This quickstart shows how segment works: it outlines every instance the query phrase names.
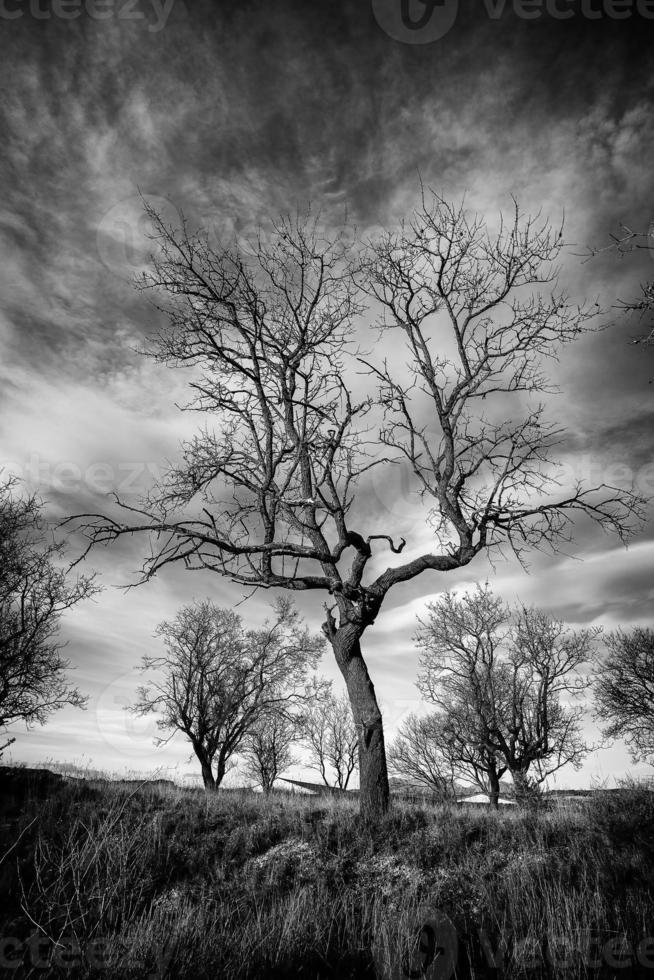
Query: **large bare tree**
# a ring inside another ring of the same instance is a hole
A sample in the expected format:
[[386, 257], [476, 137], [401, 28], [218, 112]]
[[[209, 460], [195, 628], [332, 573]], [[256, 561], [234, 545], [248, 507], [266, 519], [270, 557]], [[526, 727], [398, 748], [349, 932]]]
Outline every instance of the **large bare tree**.
[[[17, 494], [18, 481], [11, 478], [0, 485], [0, 731], [15, 722], [44, 724], [51, 713], [66, 705], [83, 708], [87, 700], [67, 679], [68, 661], [61, 655], [64, 644], [58, 638], [62, 614], [97, 591], [92, 576], [71, 577], [62, 560], [66, 543], [53, 540], [44, 517], [42, 502], [35, 496]], [[0, 754], [16, 739], [11, 736], [0, 748]]]
[[[361, 645], [363, 634], [373, 625], [390, 590], [422, 574], [444, 572], [466, 565], [478, 554], [508, 545], [521, 556], [526, 548], [553, 545], [570, 533], [576, 516], [587, 515], [623, 536], [637, 504], [633, 497], [608, 487], [559, 489], [548, 457], [560, 437], [537, 403], [525, 408], [525, 398], [550, 390], [541, 362], [594, 325], [592, 310], [577, 306], [558, 290], [556, 262], [563, 246], [559, 230], [515, 213], [496, 233], [463, 210], [427, 194], [409, 221], [353, 255], [340, 236], [326, 237], [312, 217], [281, 218], [270, 239], [257, 241], [247, 256], [236, 247], [210, 247], [206, 237], [167, 227], [151, 213], [157, 232], [157, 254], [141, 285], [166, 298], [166, 323], [149, 352], [164, 364], [192, 368], [193, 409], [207, 415], [208, 425], [184, 446], [182, 458], [140, 507], [123, 505], [118, 515], [82, 515], [92, 545], [139, 533], [151, 536], [151, 551], [141, 574], [144, 582], [172, 561], [215, 571], [242, 586], [322, 591], [328, 598], [324, 628], [345, 681], [359, 735], [362, 814], [371, 818], [388, 808], [389, 796], [382, 718]], [[381, 481], [400, 457], [407, 461], [426, 505], [424, 524], [416, 523], [410, 558], [401, 557], [405, 544], [360, 497], [372, 470]], [[391, 363], [362, 357], [356, 344], [366, 301], [378, 315], [384, 341], [407, 346], [409, 365], [395, 352]], [[388, 566], [379, 570], [381, 547], [389, 552]]]
[[152, 672], [149, 683], [139, 688], [137, 702], [132, 709], [137, 715], [158, 714], [157, 726], [168, 735], [156, 741], [163, 745], [180, 731], [189, 741], [200, 764], [205, 789], [214, 789], [220, 786], [233, 757], [265, 720], [273, 715], [289, 719], [311, 690], [308, 672], [315, 667], [323, 649], [324, 639], [320, 634], [311, 635], [286, 596], [276, 599], [273, 618], [258, 630], [246, 630], [240, 616], [231, 610], [218, 608], [208, 600], [183, 607], [172, 622], [164, 622], [157, 628], [166, 648], [161, 656], [144, 656], [143, 669]]
[[[423, 695], [447, 716], [456, 718], [459, 734], [476, 753], [481, 751], [499, 760], [513, 778], [517, 798], [526, 800], [531, 785], [538, 784], [567, 764], [578, 767], [588, 750], [579, 727], [583, 706], [571, 702], [591, 685], [586, 669], [600, 630], [570, 630], [560, 621], [539, 610], [522, 607], [513, 615], [488, 586], [479, 587], [459, 598], [449, 592], [428, 606], [429, 614], [415, 635], [421, 650], [421, 672], [418, 683]], [[467, 722], [468, 730], [461, 729], [461, 721]]]

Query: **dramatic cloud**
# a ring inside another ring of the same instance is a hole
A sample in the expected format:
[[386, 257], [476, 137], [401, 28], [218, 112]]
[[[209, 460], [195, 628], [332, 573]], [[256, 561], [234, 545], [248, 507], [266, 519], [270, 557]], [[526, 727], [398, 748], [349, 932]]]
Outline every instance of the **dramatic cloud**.
[[[277, 212], [314, 204], [329, 227], [348, 220], [364, 232], [399, 221], [416, 202], [420, 181], [485, 213], [493, 225], [514, 194], [524, 211], [564, 218], [568, 252], [561, 278], [574, 300], [598, 301], [606, 331], [585, 338], [551, 369], [562, 394], [548, 401], [548, 410], [567, 430], [561, 453], [566, 483], [579, 478], [654, 491], [652, 358], [629, 343], [639, 324], [619, 318], [618, 300], [632, 298], [654, 269], [646, 248], [620, 258], [611, 248], [588, 260], [588, 248], [605, 248], [622, 225], [646, 233], [651, 220], [654, 119], [651, 109], [652, 49], [638, 13], [624, 20], [553, 17], [520, 18], [515, 5], [464, 5], [447, 35], [431, 44], [401, 44], [381, 31], [370, 4], [340, 2], [224, 3], [139, 0], [129, 17], [119, 2], [103, 20], [90, 0], [70, 19], [57, 18], [47, 5], [13, 4], [20, 14], [2, 25], [0, 116], [3, 262], [0, 267], [0, 462], [42, 492], [54, 519], [101, 505], [112, 488], [136, 502], [198, 422], [175, 408], [186, 400], [185, 373], [163, 370], [137, 352], [161, 316], [130, 281], [147, 265], [149, 245], [144, 199], [175, 224], [183, 217], [218, 239], [235, 233], [245, 238]], [[242, 599], [240, 590], [215, 576], [170, 570], [146, 587], [123, 593], [112, 586], [132, 581], [142, 556], [137, 541], [93, 556], [108, 590], [66, 618], [64, 628], [77, 681], [92, 697], [86, 715], [63, 711], [46, 728], [18, 738], [15, 757], [32, 760], [90, 758], [94, 766], [115, 770], [186, 764], [185, 745], [154, 754], [151, 726], [135, 722], [121, 709], [133, 697], [140, 655], [157, 649], [153, 629], [183, 603], [206, 595], [227, 606]], [[417, 700], [411, 632], [427, 600], [446, 588], [470, 586], [488, 576], [505, 599], [539, 603], [573, 624], [627, 625], [652, 623], [652, 525], [644, 528], [628, 552], [584, 524], [567, 550], [579, 558], [534, 556], [529, 577], [509, 561], [492, 568], [484, 559], [460, 573], [417, 580], [394, 593], [367, 639], [371, 670], [391, 731]], [[366, 514], [408, 538], [407, 551], [420, 551], [428, 538], [423, 511], [400, 467], [367, 487]], [[619, 752], [593, 759], [571, 782], [620, 771], [627, 757]], [[238, 610], [260, 623], [269, 596], [254, 595]], [[321, 600], [313, 596], [301, 605], [315, 629], [322, 619]], [[326, 658], [325, 673], [339, 683], [336, 666]], [[380, 548], [378, 567], [391, 560]]]

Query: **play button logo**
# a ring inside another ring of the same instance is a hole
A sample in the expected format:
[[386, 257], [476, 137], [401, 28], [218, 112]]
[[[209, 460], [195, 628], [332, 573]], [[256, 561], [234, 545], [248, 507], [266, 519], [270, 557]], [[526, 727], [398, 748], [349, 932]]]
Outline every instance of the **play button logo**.
[[458, 0], [372, 0], [373, 13], [379, 25], [385, 33], [395, 40], [408, 44], [424, 44], [431, 43], [444, 37], [454, 25], [458, 12]]
[[450, 980], [455, 971], [458, 957], [458, 937], [454, 926], [450, 919], [440, 910], [426, 908], [415, 917], [407, 935], [397, 937], [396, 941], [389, 944], [391, 937], [388, 932], [382, 937], [373, 950], [377, 975], [384, 980]]

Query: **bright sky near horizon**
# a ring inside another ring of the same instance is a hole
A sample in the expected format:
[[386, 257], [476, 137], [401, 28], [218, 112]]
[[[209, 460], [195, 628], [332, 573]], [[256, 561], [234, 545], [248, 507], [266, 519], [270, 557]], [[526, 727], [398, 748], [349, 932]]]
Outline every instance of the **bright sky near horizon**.
[[[612, 325], [570, 347], [548, 369], [561, 390], [549, 409], [567, 427], [561, 454], [567, 482], [636, 484], [643, 493], [654, 493], [653, 351], [629, 344], [643, 326], [614, 309], [654, 276], [649, 249], [581, 258], [587, 247], [605, 248], [621, 225], [646, 233], [653, 219], [652, 170], [654, 144], [652, 23], [635, 4], [621, 20], [610, 5], [588, 2], [569, 19], [507, 2], [504, 6], [461, 3], [449, 30], [429, 43], [397, 40], [392, 1], [282, 0], [278, 3], [137, 0], [129, 17], [120, 3], [68, 5], [76, 17], [59, 16], [65, 5], [13, 2], [0, 10], [0, 99], [3, 263], [0, 267], [0, 464], [40, 492], [53, 519], [100, 507], [110, 488], [134, 503], [198, 422], [175, 407], [185, 399], [184, 374], [155, 366], [134, 350], [158, 323], [157, 313], [129, 282], [147, 259], [141, 195], [173, 222], [182, 211], [193, 226], [244, 236], [281, 210], [314, 204], [332, 229], [346, 218], [363, 232], [394, 225], [416, 204], [420, 178], [452, 201], [462, 197], [493, 224], [514, 195], [523, 210], [565, 219], [567, 249], [561, 277], [574, 299], [599, 301]], [[195, 774], [197, 767], [181, 739], [155, 750], [153, 720], [136, 720], [123, 710], [134, 698], [141, 655], [158, 651], [154, 628], [195, 597], [231, 606], [242, 598], [242, 590], [215, 575], [168, 568], [148, 585], [125, 592], [116, 587], [134, 579], [145, 544], [135, 539], [91, 555], [105, 590], [66, 616], [62, 628], [76, 683], [91, 696], [87, 712], [63, 709], [43, 729], [17, 730], [12, 759], [28, 762], [72, 761], [113, 772], [167, 770]], [[483, 557], [459, 572], [421, 577], [391, 593], [375, 626], [366, 634], [368, 662], [391, 736], [406, 712], [420, 707], [415, 684], [418, 655], [411, 641], [416, 617], [437, 593], [487, 580], [509, 603], [539, 604], [574, 627], [654, 625], [654, 530], [651, 513], [628, 550], [587, 522], [578, 526], [567, 555], [534, 555], [528, 575], [512, 560], [492, 566]], [[365, 505], [370, 521], [407, 538], [407, 550], [423, 550], [430, 531], [401, 471], [373, 482]], [[577, 786], [651, 771], [632, 764], [623, 745], [592, 752], [581, 771], [563, 770], [555, 786]], [[238, 608], [255, 625], [265, 618], [269, 596], [256, 594]], [[304, 595], [297, 601], [312, 628], [320, 628], [322, 597]], [[322, 673], [340, 683], [337, 668], [326, 653]], [[600, 735], [588, 721], [589, 738]]]

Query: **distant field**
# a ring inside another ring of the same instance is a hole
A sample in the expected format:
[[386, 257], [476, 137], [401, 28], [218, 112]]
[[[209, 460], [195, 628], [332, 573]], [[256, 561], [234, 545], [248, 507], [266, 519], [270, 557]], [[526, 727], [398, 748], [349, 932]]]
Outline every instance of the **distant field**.
[[454, 930], [444, 941], [455, 978], [654, 978], [654, 795], [640, 788], [573, 794], [585, 798], [585, 806], [524, 811], [397, 802], [374, 832], [360, 825], [355, 799], [277, 793], [268, 799], [249, 791], [215, 792], [181, 789], [162, 780], [150, 785], [77, 780], [4, 770], [0, 775], [0, 903], [2, 922], [1, 977], [112, 977], [194, 980], [236, 978], [394, 978], [404, 955], [405, 975], [443, 976], [419, 971], [420, 956], [411, 945], [425, 916], [446, 916]]

